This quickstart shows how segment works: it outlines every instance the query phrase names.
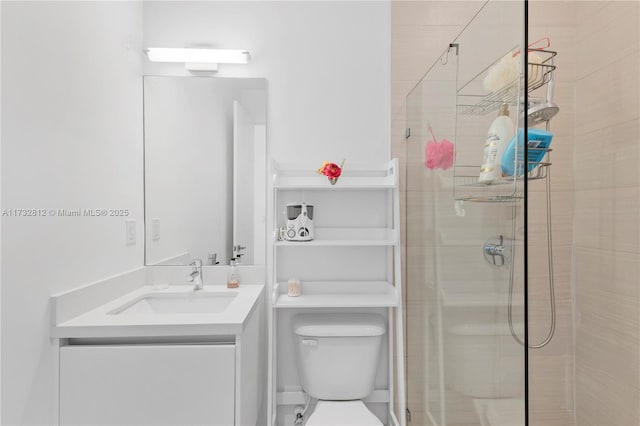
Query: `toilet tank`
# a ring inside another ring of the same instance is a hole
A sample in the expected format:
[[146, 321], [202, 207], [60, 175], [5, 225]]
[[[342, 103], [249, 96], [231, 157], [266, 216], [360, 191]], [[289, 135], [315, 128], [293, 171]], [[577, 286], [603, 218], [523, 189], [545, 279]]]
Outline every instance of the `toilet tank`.
[[325, 400], [352, 400], [366, 398], [373, 390], [379, 358], [382, 338], [385, 332], [385, 320], [381, 315], [373, 314], [303, 314], [293, 317], [293, 326], [296, 339], [299, 370], [301, 374], [303, 390], [312, 397]]

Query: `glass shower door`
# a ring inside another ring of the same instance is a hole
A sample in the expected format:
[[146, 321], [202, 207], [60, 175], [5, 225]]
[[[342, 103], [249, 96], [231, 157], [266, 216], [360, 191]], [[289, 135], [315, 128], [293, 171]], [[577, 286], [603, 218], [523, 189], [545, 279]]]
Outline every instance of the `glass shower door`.
[[479, 183], [488, 130], [501, 111], [506, 109], [514, 126], [508, 141], [523, 124], [522, 106], [526, 101], [526, 89], [521, 77], [522, 67], [518, 52], [524, 43], [524, 2], [487, 2], [465, 29], [449, 46], [443, 46], [444, 52], [407, 97], [406, 196], [407, 367], [408, 405], [414, 425], [525, 425], [525, 377], [526, 355], [524, 345], [525, 265], [524, 180], [517, 176], [497, 177]]

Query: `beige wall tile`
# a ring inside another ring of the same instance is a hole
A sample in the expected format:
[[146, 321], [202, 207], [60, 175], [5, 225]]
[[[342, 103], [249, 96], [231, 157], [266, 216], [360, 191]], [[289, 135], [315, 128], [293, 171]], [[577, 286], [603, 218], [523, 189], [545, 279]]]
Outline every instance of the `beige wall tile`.
[[577, 313], [576, 336], [576, 402], [577, 424], [582, 425], [631, 425], [640, 424], [640, 413], [637, 402], [640, 398], [640, 320], [638, 278], [640, 271], [640, 254], [578, 247], [576, 251], [576, 307]]
[[638, 166], [640, 155], [640, 122], [637, 117], [632, 120], [604, 127], [578, 136], [576, 144], [575, 167], [575, 186], [577, 190], [602, 189], [633, 187], [640, 185], [640, 174]]
[[404, 128], [406, 116], [406, 98], [410, 91], [415, 85], [415, 81], [392, 80], [391, 85], [391, 107], [392, 119], [402, 119]]
[[[530, 387], [530, 407], [532, 424], [546, 425], [553, 424], [551, 420], [565, 419], [565, 421], [571, 419], [573, 407], [573, 398], [571, 386], [566, 385], [573, 382], [573, 372], [571, 355], [540, 355], [537, 350], [530, 350], [529, 354], [530, 360], [529, 369], [534, 373], [529, 375]], [[536, 374], [536, 372], [544, 372], [544, 374]], [[563, 423], [567, 425], [571, 423]]]
[[[554, 244], [562, 245], [571, 244], [573, 240], [574, 204], [573, 197], [573, 192], [552, 192], [551, 197], [551, 208], [552, 216], [551, 220], [552, 230], [552, 237]], [[547, 226], [546, 207], [547, 199], [545, 193], [539, 192], [530, 192], [528, 201], [529, 209], [528, 221], [529, 241], [530, 247], [535, 249], [534, 253], [542, 253], [543, 256], [546, 251], [547, 239]]]
[[[573, 301], [571, 277], [572, 277], [572, 263], [573, 245], [564, 245], [566, 246], [554, 247], [553, 257], [554, 256], [553, 266], [554, 270], [555, 292], [556, 301]], [[546, 303], [548, 299], [548, 263], [546, 255], [533, 253], [530, 251], [531, 255], [528, 262], [529, 280], [529, 297], [533, 300], [543, 299]], [[546, 246], [544, 251], [546, 252]]]
[[407, 274], [408, 288], [407, 293], [411, 300], [423, 300], [422, 296], [426, 287], [433, 287], [435, 283], [435, 273], [437, 269], [435, 262], [435, 253], [432, 247], [411, 246], [407, 246], [406, 252], [407, 260]]
[[[576, 78], [581, 79], [600, 70], [607, 69], [624, 58], [632, 56], [637, 53], [640, 46], [640, 29], [638, 25], [638, 18], [640, 3], [636, 1], [613, 1], [600, 9], [595, 13], [578, 23], [576, 37]], [[611, 70], [607, 73], [612, 77], [615, 73]]]
[[457, 26], [464, 25], [469, 22], [476, 12], [482, 6], [483, 0], [471, 1], [434, 1], [430, 0], [408, 1], [397, 1], [393, 0], [391, 4], [392, 10], [392, 27], [411, 25], [428, 25], [449, 26], [453, 25]]
[[432, 209], [433, 203], [433, 193], [410, 191], [407, 194], [407, 204], [408, 208], [407, 215], [407, 227], [412, 231], [407, 234], [407, 246], [434, 246], [436, 243], [436, 237], [433, 226], [434, 220], [434, 214]]
[[[599, 373], [589, 368], [582, 368], [579, 362], [576, 368], [576, 386], [579, 390], [576, 397], [576, 424], [580, 426], [628, 426], [640, 424], [640, 411], [637, 390], [633, 387], [620, 383], [606, 374]], [[595, 340], [592, 344], [599, 344]]]
[[536, 0], [529, 1], [529, 26], [534, 28], [541, 25], [550, 26], [557, 26], [561, 28], [573, 28], [575, 24], [576, 1], [558, 1]]
[[640, 100], [638, 95], [640, 88], [638, 76], [640, 72], [640, 57], [638, 51], [620, 59], [576, 81], [576, 107], [575, 111], [576, 137], [593, 131], [631, 121], [638, 118], [640, 109]]
[[577, 389], [576, 402], [577, 424], [598, 426], [605, 425], [618, 426], [635, 425], [640, 424], [640, 410], [638, 404], [640, 396], [637, 363], [638, 356], [636, 343], [634, 350], [624, 349], [619, 345], [607, 338], [611, 334], [584, 334], [578, 330], [576, 354], [576, 385]]
[[640, 303], [638, 283], [638, 279], [640, 272], [640, 254], [576, 247], [576, 273], [575, 280], [576, 292], [577, 330], [587, 330], [591, 327], [597, 327], [601, 333], [607, 331], [606, 336], [625, 336], [637, 339], [640, 332], [639, 324], [638, 309]]
[[591, 18], [595, 15], [599, 13], [602, 9], [606, 7], [611, 3], [618, 0], [581, 0], [577, 1], [573, 0], [568, 0], [574, 2], [576, 17], [575, 23], [579, 23]]
[[628, 188], [581, 191], [576, 191], [576, 210], [580, 212], [576, 215], [575, 224], [576, 230], [575, 241], [576, 247], [583, 248], [640, 253], [640, 187]]

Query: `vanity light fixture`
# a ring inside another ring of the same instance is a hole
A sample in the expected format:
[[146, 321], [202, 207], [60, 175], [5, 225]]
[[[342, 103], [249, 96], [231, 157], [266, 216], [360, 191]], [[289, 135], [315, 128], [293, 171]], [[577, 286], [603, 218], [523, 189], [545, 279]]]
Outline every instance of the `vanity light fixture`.
[[146, 48], [145, 52], [150, 60], [156, 62], [184, 62], [187, 69], [191, 71], [217, 71], [217, 63], [224, 63], [247, 64], [250, 59], [250, 53], [246, 50], [224, 49], [200, 48]]

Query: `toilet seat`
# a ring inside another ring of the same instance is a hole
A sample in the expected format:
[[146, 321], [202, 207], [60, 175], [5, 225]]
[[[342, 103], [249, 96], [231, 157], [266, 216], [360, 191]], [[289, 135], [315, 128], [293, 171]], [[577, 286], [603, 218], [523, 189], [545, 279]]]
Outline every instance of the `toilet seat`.
[[383, 426], [383, 424], [366, 406], [361, 400], [349, 401], [328, 401], [320, 400], [308, 420], [305, 426]]

